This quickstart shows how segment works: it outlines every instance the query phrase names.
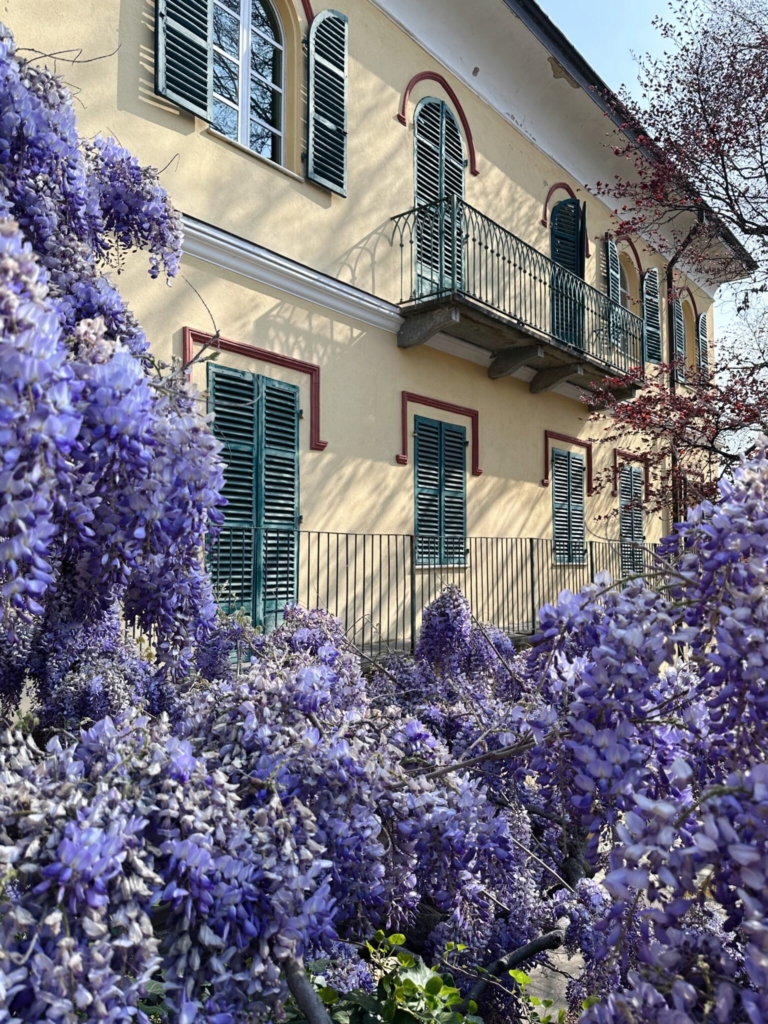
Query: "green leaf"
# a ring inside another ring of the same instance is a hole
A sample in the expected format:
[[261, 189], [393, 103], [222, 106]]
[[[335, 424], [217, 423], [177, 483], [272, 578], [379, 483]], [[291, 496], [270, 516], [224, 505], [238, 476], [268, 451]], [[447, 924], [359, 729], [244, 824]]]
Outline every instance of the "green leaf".
[[324, 1004], [329, 1005], [336, 1003], [339, 999], [339, 992], [331, 987], [322, 987], [317, 990]]
[[459, 943], [456, 948], [459, 952], [464, 951], [468, 948], [465, 944]]
[[581, 1004], [582, 1009], [586, 1010], [599, 1003], [601, 998], [594, 996], [588, 996]]
[[394, 933], [388, 937], [388, 943], [392, 946], [396, 946], [403, 945], [406, 940], [406, 936], [401, 933]]
[[531, 983], [531, 978], [523, 971], [512, 969], [509, 970], [509, 974], [517, 984], [524, 988]]
[[377, 930], [374, 934], [373, 941], [379, 943], [383, 942], [385, 939], [385, 933], [381, 930]]
[[445, 951], [448, 952], [453, 951], [455, 947], [455, 943], [453, 942], [448, 942], [445, 946]]
[[346, 997], [347, 1000], [360, 1006], [374, 1016], [380, 1018], [382, 1014], [382, 1005], [380, 1001], [373, 996], [360, 992], [355, 991], [350, 993]]
[[475, 1014], [477, 1010], [477, 1003], [473, 1000], [469, 1000], [468, 1007], [469, 1015]]
[[546, 999], [542, 1001], [542, 1005], [546, 1008], [548, 1008], [552, 1006], [554, 1002], [554, 1000], [552, 999]]
[[407, 968], [413, 966], [416, 962], [415, 958], [409, 953], [399, 951], [397, 955], [398, 961], [402, 967]]
[[153, 995], [164, 995], [165, 991], [165, 987], [163, 983], [155, 980], [150, 980], [145, 986], [148, 994]]
[[426, 983], [424, 988], [427, 993], [431, 995], [436, 995], [440, 993], [444, 987], [442, 978], [438, 975], [433, 975]]

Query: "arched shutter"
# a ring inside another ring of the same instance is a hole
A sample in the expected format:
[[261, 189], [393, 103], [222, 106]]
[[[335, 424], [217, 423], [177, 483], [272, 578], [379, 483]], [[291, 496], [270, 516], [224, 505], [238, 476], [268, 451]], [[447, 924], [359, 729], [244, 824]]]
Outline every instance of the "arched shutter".
[[156, 0], [155, 33], [155, 92], [206, 121], [212, 121], [212, 89], [213, 61], [212, 38], [212, 0]]
[[697, 360], [699, 370], [705, 373], [709, 371], [709, 353], [708, 330], [708, 318], [706, 313], [701, 313], [698, 318], [697, 329]]
[[419, 104], [415, 118], [415, 207], [430, 207], [418, 216], [416, 234], [416, 250], [418, 294], [423, 295], [461, 287], [463, 258], [461, 211], [457, 209], [455, 223], [452, 199], [462, 200], [464, 195], [464, 167], [463, 146], [458, 125], [449, 107], [443, 101], [428, 97]]
[[[554, 264], [550, 285], [551, 297], [552, 334], [561, 341], [578, 348], [583, 348], [584, 330], [584, 289], [583, 282], [586, 235], [586, 207], [582, 209], [577, 199], [568, 199], [560, 202], [553, 208], [551, 218], [551, 258]], [[569, 272], [563, 274], [559, 268]]]
[[324, 10], [313, 19], [309, 34], [308, 122], [307, 177], [317, 184], [342, 196], [346, 196], [347, 184], [347, 73], [348, 51], [348, 18], [335, 10]]
[[299, 392], [296, 386], [261, 377], [257, 410], [259, 422], [259, 439], [258, 518], [261, 538], [257, 551], [257, 583], [261, 606], [257, 621], [266, 628], [271, 628], [281, 619], [284, 606], [297, 601], [297, 577], [299, 510], [299, 470], [298, 459], [299, 425]]
[[645, 338], [645, 358], [647, 362], [661, 363], [662, 359], [661, 317], [660, 310], [658, 268], [651, 268], [643, 274], [642, 289], [642, 309]]
[[678, 382], [684, 382], [685, 378], [686, 341], [685, 334], [685, 323], [682, 303], [680, 299], [675, 299], [673, 303], [673, 351], [675, 360], [681, 362], [675, 371], [675, 377]]
[[[623, 351], [626, 347], [626, 338], [622, 329], [624, 321], [623, 310], [621, 304], [621, 273], [619, 257], [617, 246], [613, 240], [607, 239], [605, 245], [607, 287], [609, 303], [609, 315], [608, 319], [610, 342], [613, 347]], [[612, 353], [612, 359], [616, 362], [616, 353]]]
[[621, 469], [619, 481], [620, 538], [622, 576], [629, 576], [644, 572], [644, 529], [642, 504], [644, 481], [642, 467], [624, 465]]

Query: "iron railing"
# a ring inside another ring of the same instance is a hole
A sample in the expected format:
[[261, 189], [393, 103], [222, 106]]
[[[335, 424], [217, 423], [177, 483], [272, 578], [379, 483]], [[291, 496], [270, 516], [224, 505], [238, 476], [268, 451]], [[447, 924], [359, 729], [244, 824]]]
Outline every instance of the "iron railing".
[[[350, 639], [367, 657], [378, 656], [391, 651], [412, 651], [418, 638], [423, 609], [450, 583], [461, 587], [479, 621], [496, 625], [513, 637], [534, 633], [540, 607], [555, 600], [563, 589], [575, 591], [592, 581], [599, 571], [607, 571], [618, 581], [627, 565], [619, 543], [587, 541], [585, 556], [580, 564], [556, 564], [551, 539], [467, 537], [465, 563], [448, 565], [424, 564], [414, 535], [342, 533], [306, 531], [292, 533], [225, 527], [208, 549], [208, 562], [217, 599], [225, 612], [245, 608], [256, 624], [269, 628], [280, 620], [283, 605], [295, 601], [308, 608], [323, 607], [340, 618]], [[257, 552], [282, 545], [291, 561], [291, 572], [259, 573]], [[648, 565], [653, 558], [649, 547], [644, 558]]]
[[465, 297], [513, 320], [528, 333], [595, 360], [619, 374], [643, 364], [644, 339], [643, 320], [455, 196], [416, 207], [395, 217], [393, 238], [399, 238], [401, 263], [401, 304], [428, 301], [453, 295]]

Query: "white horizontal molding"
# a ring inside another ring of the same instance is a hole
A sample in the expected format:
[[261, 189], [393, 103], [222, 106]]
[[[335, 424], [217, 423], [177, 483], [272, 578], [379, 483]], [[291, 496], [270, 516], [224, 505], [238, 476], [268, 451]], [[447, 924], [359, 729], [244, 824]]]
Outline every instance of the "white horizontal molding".
[[396, 334], [403, 321], [397, 306], [263, 247], [184, 214], [183, 218], [184, 234], [183, 253], [248, 279], [282, 291], [293, 297], [322, 306], [332, 312], [355, 319], [367, 325]]

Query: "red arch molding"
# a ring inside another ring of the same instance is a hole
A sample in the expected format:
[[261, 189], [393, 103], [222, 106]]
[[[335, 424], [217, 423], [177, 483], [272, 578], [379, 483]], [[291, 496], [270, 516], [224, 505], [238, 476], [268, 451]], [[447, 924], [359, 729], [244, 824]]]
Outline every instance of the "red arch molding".
[[[549, 190], [545, 199], [543, 209], [541, 223], [545, 229], [548, 225], [548, 209], [549, 203], [553, 195], [558, 189], [562, 189], [566, 191], [573, 200], [577, 198], [571, 186], [565, 182], [559, 182], [552, 185]], [[591, 257], [589, 238], [587, 238], [586, 245], [586, 257], [589, 258]]]
[[586, 493], [588, 497], [594, 493], [593, 480], [593, 443], [575, 437], [551, 431], [545, 429], [544, 468], [544, 476], [541, 482], [542, 486], [550, 486], [550, 441], [559, 441], [581, 447], [586, 450]]
[[615, 242], [626, 242], [629, 246], [634, 256], [639, 276], [640, 284], [642, 288], [642, 281], [643, 271], [641, 259], [637, 249], [631, 237], [627, 235], [618, 235]]
[[[288, 368], [308, 375], [310, 379], [310, 450], [321, 451], [327, 447], [328, 442], [320, 439], [320, 366], [280, 354], [261, 349], [246, 343], [239, 342], [224, 338], [218, 338], [213, 343], [212, 348], [230, 352], [257, 360]], [[183, 361], [186, 366], [194, 358], [194, 345], [204, 345], [210, 343], [214, 336], [208, 333], [183, 327]]]
[[696, 302], [692, 292], [689, 286], [685, 285], [678, 291], [681, 298], [683, 294], [687, 292], [693, 308], [694, 316], [694, 320], [697, 325], [698, 323], [698, 311]]
[[311, 4], [310, 0], [302, 0], [302, 6], [308, 23], [310, 27], [314, 19], [314, 13]]
[[408, 402], [439, 409], [470, 418], [471, 422], [471, 444], [472, 476], [480, 476], [483, 472], [479, 465], [479, 414], [478, 410], [453, 404], [429, 397], [408, 392], [402, 390], [401, 397], [401, 427], [402, 435], [401, 452], [394, 457], [399, 465], [408, 465]]
[[407, 85], [402, 97], [400, 109], [397, 115], [398, 120], [402, 125], [407, 126], [407, 109], [413, 87], [421, 81], [430, 80], [439, 83], [448, 95], [457, 111], [466, 136], [469, 153], [469, 165], [471, 174], [475, 176], [479, 175], [473, 138], [467, 117], [459, 100], [451, 86], [441, 73], [430, 71], [424, 71], [414, 75]]

